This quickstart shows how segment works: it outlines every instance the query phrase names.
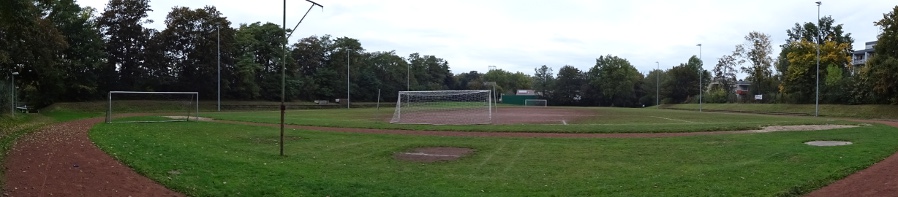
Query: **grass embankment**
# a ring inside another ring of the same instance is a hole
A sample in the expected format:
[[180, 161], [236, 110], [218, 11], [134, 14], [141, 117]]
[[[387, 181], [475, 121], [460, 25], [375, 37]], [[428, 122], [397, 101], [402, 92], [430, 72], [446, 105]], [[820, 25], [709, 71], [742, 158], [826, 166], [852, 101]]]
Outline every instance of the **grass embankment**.
[[[201, 122], [144, 124], [99, 124], [90, 131], [92, 140], [101, 148], [141, 173], [173, 189], [192, 196], [467, 196], [475, 195], [510, 196], [741, 196], [801, 195], [873, 164], [896, 151], [898, 134], [894, 128], [879, 125], [837, 130], [637, 139], [568, 139], [444, 137], [342, 133], [295, 130], [287, 130], [286, 157], [278, 156], [278, 130], [267, 127]], [[449, 146], [474, 148], [477, 152], [458, 161], [424, 164], [393, 160], [392, 155], [397, 152], [421, 146]], [[830, 147], [814, 147], [801, 144], [811, 140], [847, 140], [856, 143], [850, 146]]]
[[[860, 118], [879, 119], [898, 119], [898, 105], [837, 105], [821, 104], [819, 107], [819, 116], [832, 117]], [[782, 113], [797, 114], [813, 116], [815, 112], [815, 104], [745, 104], [741, 103], [721, 104], [712, 104], [706, 103], [701, 106], [703, 110], [716, 111], [746, 112], [749, 113]], [[662, 109], [672, 109], [695, 110], [699, 110], [699, 104], [674, 104], [672, 105], [663, 105]]]
[[[512, 132], [546, 132], [569, 133], [622, 133], [631, 132], [648, 133], [744, 130], [757, 129], [763, 126], [778, 125], [825, 124], [848, 124], [848, 122], [809, 117], [789, 117], [751, 114], [704, 113], [688, 111], [672, 110], [661, 110], [645, 108], [581, 108], [567, 108], [573, 110], [584, 110], [594, 115], [583, 117], [576, 121], [569, 121], [565, 126], [560, 123], [554, 124], [474, 125], [424, 125], [390, 124], [389, 121], [393, 114], [393, 109], [382, 109], [378, 110], [369, 108], [357, 109], [297, 110], [287, 111], [285, 120], [286, 124], [331, 127], [419, 130], [467, 131]], [[263, 123], [280, 123], [280, 111], [252, 111], [250, 112], [215, 112], [205, 113], [200, 116], [224, 120], [245, 121]], [[539, 109], [533, 109], [533, 113], [539, 114]]]

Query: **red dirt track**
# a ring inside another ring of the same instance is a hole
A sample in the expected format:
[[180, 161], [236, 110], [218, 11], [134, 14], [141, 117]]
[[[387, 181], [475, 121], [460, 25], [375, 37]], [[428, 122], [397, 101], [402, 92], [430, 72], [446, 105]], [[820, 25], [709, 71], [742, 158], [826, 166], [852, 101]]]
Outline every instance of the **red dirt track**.
[[[48, 196], [52, 195], [73, 196], [182, 196], [139, 174], [103, 152], [88, 139], [88, 131], [95, 123], [103, 122], [101, 118], [90, 119], [61, 123], [43, 128], [18, 140], [9, 151], [4, 162], [5, 170], [3, 192], [4, 196]], [[898, 152], [882, 161], [812, 193], [807, 196], [898, 196], [898, 180], [894, 179], [898, 172]], [[364, 129], [298, 126], [287, 125], [288, 128], [343, 132], [390, 134], [453, 136], [484, 137], [549, 137], [572, 138], [618, 138], [663, 137], [744, 133], [739, 131], [727, 132], [663, 133], [590, 134], [550, 133], [513, 133], [422, 131]], [[250, 123], [226, 121], [215, 121], [225, 123], [248, 124], [266, 126], [278, 126], [273, 124]], [[898, 122], [874, 121], [863, 122], [881, 123], [898, 128]]]

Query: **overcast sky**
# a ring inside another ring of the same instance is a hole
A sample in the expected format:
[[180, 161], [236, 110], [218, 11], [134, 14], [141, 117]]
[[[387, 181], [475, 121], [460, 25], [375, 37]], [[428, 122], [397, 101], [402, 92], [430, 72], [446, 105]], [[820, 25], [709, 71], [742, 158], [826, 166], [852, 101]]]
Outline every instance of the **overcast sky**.
[[[535, 68], [545, 64], [557, 71], [562, 66], [571, 65], [585, 71], [593, 66], [597, 57], [609, 54], [628, 59], [642, 73], [656, 68], [655, 61], [660, 62], [661, 69], [666, 69], [684, 62], [692, 55], [699, 55], [700, 49], [696, 44], [702, 43], [701, 53], [706, 69], [711, 70], [719, 57], [731, 53], [736, 45], [744, 42], [743, 37], [751, 31], [758, 31], [771, 35], [776, 57], [786, 37], [785, 31], [796, 23], [815, 22], [818, 10], [814, 0], [759, 0], [741, 1], [707, 0], [559, 0], [547, 1], [517, 0], [314, 0], [325, 8], [313, 8], [291, 39], [291, 44], [301, 37], [330, 34], [335, 37], [347, 37], [359, 39], [366, 51], [393, 51], [404, 58], [415, 51], [424, 55], [434, 55], [448, 61], [453, 73], [473, 71], [486, 72], [490, 65], [513, 72], [520, 71], [532, 75]], [[210, 5], [215, 6], [237, 27], [242, 23], [265, 22], [282, 23], [283, 1], [279, 0], [151, 0], [149, 18], [156, 22], [148, 26], [162, 31], [166, 14], [176, 5], [195, 9]], [[872, 25], [898, 4], [895, 0], [839, 0], [835, 1], [823, 1], [820, 11], [821, 16], [831, 15], [856, 41], [853, 46], [855, 50], [863, 48], [866, 41], [874, 41], [880, 29]], [[288, 0], [287, 5], [287, 27], [294, 27], [311, 4], [303, 0]], [[78, 0], [79, 4], [94, 7], [102, 13], [108, 0]]]

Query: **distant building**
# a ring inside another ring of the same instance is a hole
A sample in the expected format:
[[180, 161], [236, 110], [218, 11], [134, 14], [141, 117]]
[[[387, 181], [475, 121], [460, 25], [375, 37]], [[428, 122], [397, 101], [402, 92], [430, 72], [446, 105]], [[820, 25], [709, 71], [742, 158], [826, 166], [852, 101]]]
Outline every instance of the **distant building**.
[[861, 50], [858, 50], [852, 53], [852, 65], [855, 66], [860, 66], [865, 65], [866, 61], [873, 57], [874, 53], [874, 48], [877, 42], [876, 41], [872, 41], [870, 42], [866, 42], [865, 45], [865, 49]]
[[[731, 87], [727, 88], [729, 92], [737, 95], [737, 99], [741, 99], [746, 96], [749, 96], [749, 89], [751, 85], [751, 83], [747, 81], [740, 80], [735, 83], [736, 84], [731, 84]], [[709, 90], [713, 89], [719, 86], [721, 86], [720, 82], [715, 81], [710, 83], [707, 88]]]

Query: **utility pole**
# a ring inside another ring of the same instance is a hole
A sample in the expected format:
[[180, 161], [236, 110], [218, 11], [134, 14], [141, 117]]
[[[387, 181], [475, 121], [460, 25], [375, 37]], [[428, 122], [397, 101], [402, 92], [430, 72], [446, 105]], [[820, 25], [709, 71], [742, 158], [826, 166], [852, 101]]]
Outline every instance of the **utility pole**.
[[[286, 110], [285, 101], [285, 86], [286, 66], [287, 46], [290, 36], [292, 36], [293, 30], [285, 38], [283, 48], [284, 55], [282, 61], [282, 90], [281, 94], [280, 117], [280, 155], [284, 157], [284, 144], [285, 108]], [[308, 2], [312, 3], [312, 4], [305, 14], [293, 29], [295, 30], [301, 22], [302, 22], [309, 12], [314, 6], [320, 6], [323, 10], [323, 6], [310, 0], [305, 0]], [[287, 32], [286, 25], [286, 0], [283, 0], [283, 29], [285, 33]]]

